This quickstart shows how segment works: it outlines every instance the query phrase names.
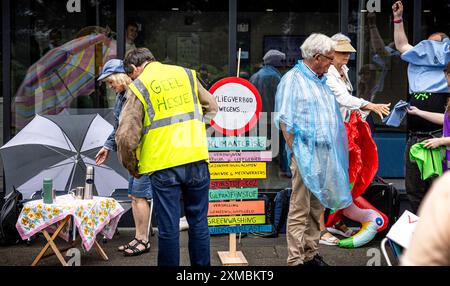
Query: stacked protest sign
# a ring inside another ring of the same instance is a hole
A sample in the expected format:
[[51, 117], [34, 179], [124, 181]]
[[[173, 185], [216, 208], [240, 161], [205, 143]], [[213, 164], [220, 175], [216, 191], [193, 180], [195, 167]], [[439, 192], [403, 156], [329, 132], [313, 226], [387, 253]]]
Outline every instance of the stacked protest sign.
[[258, 91], [251, 83], [243, 79], [231, 77], [218, 81], [210, 90], [218, 102], [219, 111], [211, 125], [225, 137], [212, 137], [208, 138], [210, 162], [210, 171], [211, 183], [209, 195], [209, 202], [208, 221], [210, 234], [230, 234], [230, 252], [218, 252], [223, 265], [248, 265], [247, 261], [241, 252], [236, 252], [236, 233], [263, 232], [272, 232], [272, 226], [266, 224], [265, 200], [258, 200], [258, 180], [267, 178], [266, 162], [271, 161], [272, 157], [271, 151], [266, 151], [267, 137], [246, 137], [240, 136], [253, 128], [257, 123], [261, 109], [261, 99]]

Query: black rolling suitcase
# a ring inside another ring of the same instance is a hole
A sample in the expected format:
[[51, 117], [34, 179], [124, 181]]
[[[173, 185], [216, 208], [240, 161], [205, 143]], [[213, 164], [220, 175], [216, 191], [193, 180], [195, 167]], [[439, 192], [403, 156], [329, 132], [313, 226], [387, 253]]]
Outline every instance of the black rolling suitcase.
[[364, 198], [376, 208], [382, 212], [388, 217], [389, 221], [388, 227], [382, 232], [377, 235], [379, 237], [385, 237], [390, 228], [397, 220], [399, 216], [400, 206], [399, 192], [393, 185], [392, 183], [388, 183], [378, 176], [374, 178], [369, 186], [362, 196]]

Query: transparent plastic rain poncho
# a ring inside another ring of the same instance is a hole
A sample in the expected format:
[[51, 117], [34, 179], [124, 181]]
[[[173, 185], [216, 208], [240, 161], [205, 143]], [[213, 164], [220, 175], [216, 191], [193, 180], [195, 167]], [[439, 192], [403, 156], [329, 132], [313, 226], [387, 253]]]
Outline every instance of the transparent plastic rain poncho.
[[320, 201], [324, 207], [331, 209], [342, 209], [348, 207], [352, 202], [348, 173], [348, 147], [346, 130], [337, 103], [333, 94], [326, 84], [326, 79], [324, 75], [320, 80], [301, 60], [299, 63], [284, 76], [278, 86], [275, 103], [275, 123], [279, 129], [281, 123], [285, 123], [286, 131], [294, 135], [293, 150], [300, 174], [306, 186]]

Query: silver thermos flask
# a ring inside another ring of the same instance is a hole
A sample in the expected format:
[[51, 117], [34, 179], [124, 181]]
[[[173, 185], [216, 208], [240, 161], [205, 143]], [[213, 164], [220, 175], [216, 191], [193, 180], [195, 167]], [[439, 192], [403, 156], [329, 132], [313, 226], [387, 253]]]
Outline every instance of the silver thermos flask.
[[88, 200], [93, 199], [94, 186], [94, 167], [92, 166], [88, 166], [87, 168], [86, 175], [86, 179], [85, 183], [84, 194], [83, 199]]

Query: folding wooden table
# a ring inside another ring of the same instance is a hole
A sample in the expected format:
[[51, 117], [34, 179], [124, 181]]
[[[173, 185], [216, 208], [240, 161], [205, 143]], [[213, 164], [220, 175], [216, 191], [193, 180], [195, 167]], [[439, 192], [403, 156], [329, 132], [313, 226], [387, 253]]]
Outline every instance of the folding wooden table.
[[[54, 241], [58, 235], [63, 229], [73, 216], [69, 215], [59, 222], [59, 226], [51, 237], [49, 233], [45, 229], [41, 231], [46, 239], [47, 243], [36, 257], [33, 262], [31, 266], [36, 266], [40, 261], [43, 258], [51, 256], [56, 255], [58, 259], [63, 266], [68, 266], [67, 262], [65, 261], [64, 257], [61, 252], [64, 252], [72, 248], [76, 248], [81, 239], [78, 235], [75, 240], [70, 243], [70, 246], [65, 248], [60, 251]], [[108, 261], [109, 259], [105, 252], [96, 240], [94, 246], [98, 254], [101, 256], [103, 260]], [[50, 247], [54, 252], [46, 255], [45, 254]]]
[[[89, 251], [93, 247], [103, 260], [107, 261], [108, 257], [97, 241], [97, 235], [103, 234], [106, 239], [112, 239], [119, 220], [124, 211], [122, 207], [115, 199], [108, 197], [99, 197], [95, 196], [90, 200], [79, 200], [70, 194], [67, 195], [58, 196], [53, 204], [46, 204], [41, 200], [36, 200], [25, 203], [19, 216], [16, 227], [23, 240], [27, 239], [40, 232], [46, 238], [46, 243], [34, 260], [31, 266], [36, 266], [44, 257], [55, 255], [63, 266], [68, 266], [63, 253], [72, 248], [83, 248]], [[55, 240], [58, 236], [62, 237], [65, 241], [70, 241], [68, 246], [63, 249], [55, 244]], [[71, 240], [68, 231], [68, 227], [72, 219], [73, 225], [73, 236]]]

